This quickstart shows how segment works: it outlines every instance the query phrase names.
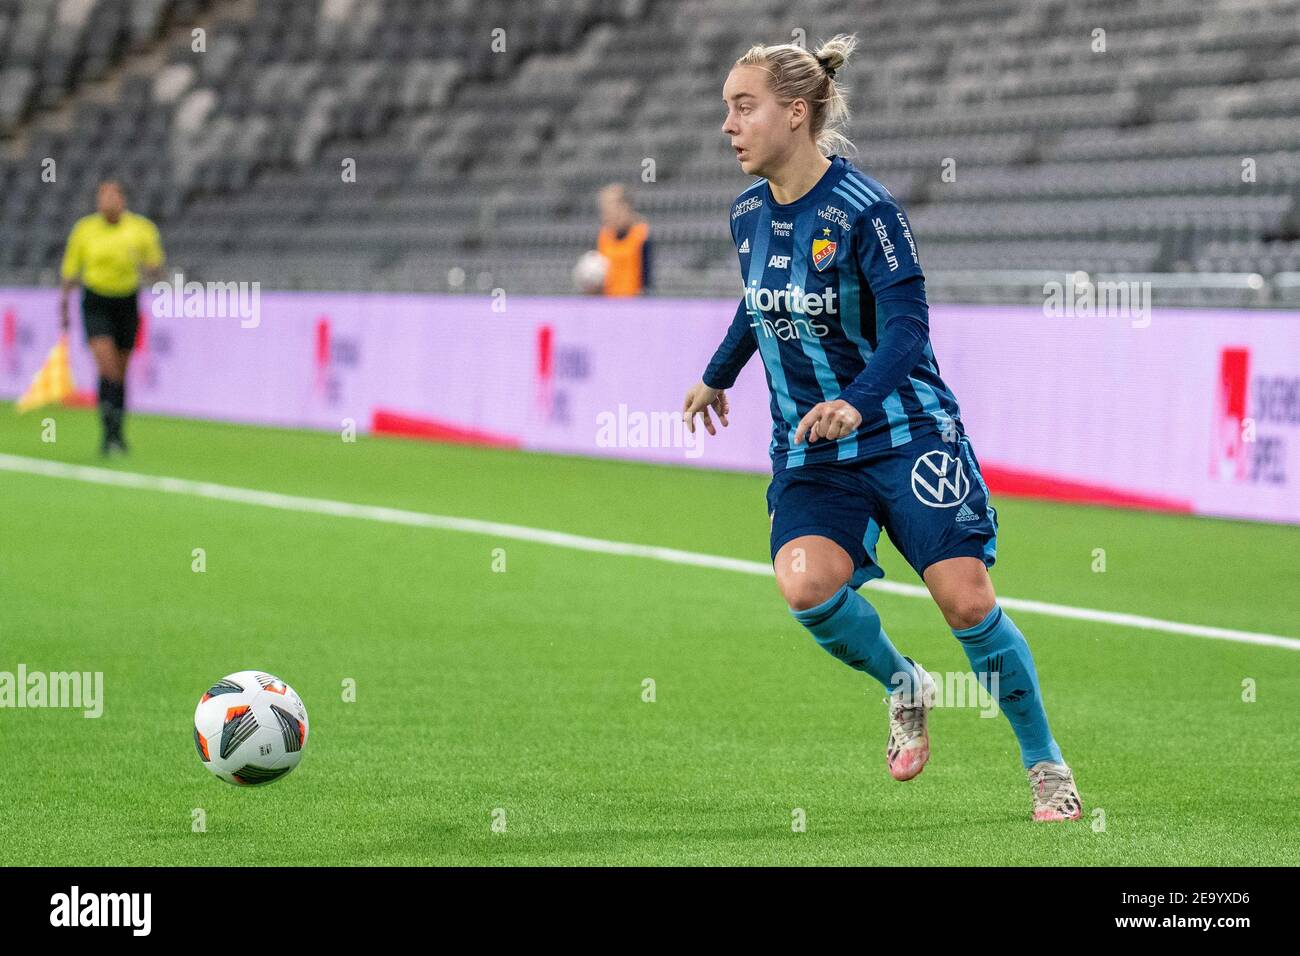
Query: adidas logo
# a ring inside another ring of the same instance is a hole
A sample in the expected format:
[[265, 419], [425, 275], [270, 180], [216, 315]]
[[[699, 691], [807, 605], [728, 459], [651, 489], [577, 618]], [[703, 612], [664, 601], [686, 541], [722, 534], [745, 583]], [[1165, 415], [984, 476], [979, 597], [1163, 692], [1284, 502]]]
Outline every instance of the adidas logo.
[[978, 515], [970, 508], [968, 504], [963, 503], [955, 517], [956, 522], [963, 522], [979, 520]]
[[738, 250], [742, 254], [750, 252], [750, 246], [749, 239], [747, 236], [740, 246]]

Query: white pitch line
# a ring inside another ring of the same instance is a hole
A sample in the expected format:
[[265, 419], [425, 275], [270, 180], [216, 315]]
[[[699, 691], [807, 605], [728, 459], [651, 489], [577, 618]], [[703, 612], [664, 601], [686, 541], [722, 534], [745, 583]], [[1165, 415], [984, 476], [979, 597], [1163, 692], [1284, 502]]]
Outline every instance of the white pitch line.
[[[296, 511], [519, 540], [583, 551], [643, 558], [672, 563], [764, 576], [774, 574], [770, 563], [697, 553], [671, 548], [620, 542], [510, 524], [293, 495], [184, 479], [118, 471], [0, 453], [0, 470], [120, 487], [163, 492]], [[1222, 640], [1300, 651], [1300, 638], [1169, 621], [1145, 616], [1083, 608], [1025, 599], [1000, 597], [998, 602], [1008, 609], [1043, 615], [1188, 636]], [[869, 582], [869, 589], [909, 597], [930, 597], [926, 587], [887, 581]]]

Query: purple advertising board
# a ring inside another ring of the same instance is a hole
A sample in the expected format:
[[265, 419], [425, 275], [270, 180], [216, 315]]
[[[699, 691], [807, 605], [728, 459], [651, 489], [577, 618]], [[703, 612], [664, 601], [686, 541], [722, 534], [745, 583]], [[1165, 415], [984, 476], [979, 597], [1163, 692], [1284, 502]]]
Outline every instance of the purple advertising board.
[[[733, 316], [735, 300], [517, 297], [265, 292], [228, 300], [186, 296], [141, 294], [142, 332], [128, 382], [131, 407], [139, 411], [260, 424], [400, 434], [546, 451], [765, 472], [772, 425], [761, 362], [753, 359], [731, 392], [731, 425], [716, 438], [684, 431], [677, 414], [687, 387], [697, 379]], [[993, 491], [1283, 522], [1300, 522], [1300, 312], [1153, 309], [1142, 323], [1119, 317], [1052, 316], [1042, 307], [933, 305], [930, 316], [934, 350]], [[57, 337], [57, 291], [50, 289], [0, 289], [0, 399], [21, 395]], [[93, 390], [96, 376], [78, 324], [72, 339], [74, 377], [80, 389]]]

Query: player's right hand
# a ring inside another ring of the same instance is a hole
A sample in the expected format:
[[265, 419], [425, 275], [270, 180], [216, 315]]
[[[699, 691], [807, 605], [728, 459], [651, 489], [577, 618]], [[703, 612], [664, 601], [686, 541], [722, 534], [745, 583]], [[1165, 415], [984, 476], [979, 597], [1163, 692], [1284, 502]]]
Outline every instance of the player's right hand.
[[704, 426], [710, 435], [716, 435], [716, 430], [709, 413], [710, 408], [714, 409], [723, 427], [728, 425], [729, 404], [724, 390], [711, 388], [701, 381], [692, 386], [686, 394], [683, 409], [683, 417], [691, 433], [695, 434], [695, 415], [701, 415]]

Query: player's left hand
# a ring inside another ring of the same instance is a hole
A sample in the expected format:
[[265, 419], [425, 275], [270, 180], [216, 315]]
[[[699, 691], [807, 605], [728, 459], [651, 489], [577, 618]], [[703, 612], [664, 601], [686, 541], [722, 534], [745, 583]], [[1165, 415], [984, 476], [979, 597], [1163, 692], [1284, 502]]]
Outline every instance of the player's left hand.
[[793, 444], [799, 444], [807, 433], [809, 444], [814, 443], [819, 437], [829, 440], [837, 439], [854, 431], [861, 424], [862, 416], [853, 406], [842, 400], [818, 403], [804, 416], [797, 427]]

